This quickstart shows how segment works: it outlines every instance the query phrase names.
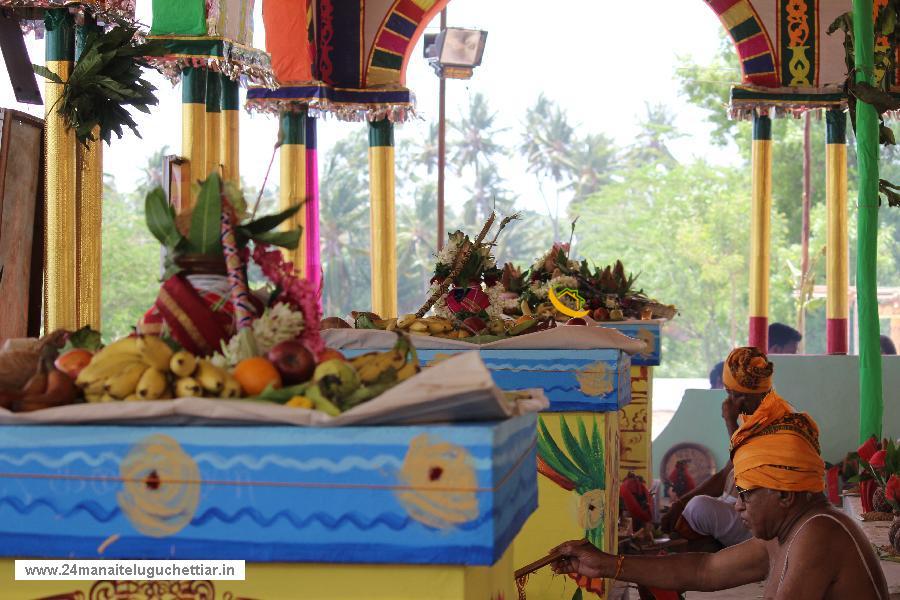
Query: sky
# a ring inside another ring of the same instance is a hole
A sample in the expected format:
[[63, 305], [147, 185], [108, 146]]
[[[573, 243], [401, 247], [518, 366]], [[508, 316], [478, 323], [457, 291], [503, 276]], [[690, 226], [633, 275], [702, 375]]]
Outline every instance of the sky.
[[[703, 113], [679, 97], [675, 74], [678, 56], [691, 56], [702, 63], [711, 60], [717, 51], [722, 25], [703, 0], [648, 0], [638, 3], [615, 0], [573, 0], [551, 3], [534, 0], [453, 0], [448, 6], [448, 25], [489, 31], [483, 62], [470, 81], [448, 80], [447, 115], [451, 120], [467, 105], [470, 95], [480, 92], [488, 97], [502, 127], [515, 128], [523, 121], [525, 111], [542, 92], [566, 108], [573, 122], [586, 132], [610, 134], [621, 146], [630, 143], [647, 103], [664, 103], [677, 116], [676, 125], [689, 135], [672, 143], [672, 151], [679, 160], [702, 155], [717, 163], [737, 162], [737, 149], [710, 148]], [[119, 190], [127, 191], [139, 181], [147, 158], [164, 145], [173, 153], [181, 151], [181, 90], [153, 71], [147, 76], [159, 89], [159, 105], [151, 115], [135, 114], [143, 140], [129, 133], [105, 149], [104, 170], [115, 178]], [[277, 120], [270, 116], [241, 114], [241, 172], [248, 186], [261, 186], [277, 135]], [[438, 79], [422, 57], [421, 39], [407, 71], [407, 85], [416, 93], [418, 112], [425, 119], [437, 119]], [[521, 198], [522, 208], [541, 209], [541, 200], [531, 191], [535, 185], [520, 159], [514, 157], [501, 167], [504, 174]], [[365, 124], [340, 122], [330, 119], [319, 124], [320, 155], [327, 153], [334, 141]], [[0, 105], [43, 116], [43, 108], [16, 104], [8, 79], [0, 76]], [[396, 132], [397, 145], [425, 136], [426, 120], [400, 125]], [[43, 41], [26, 40], [33, 63], [43, 63]], [[462, 204], [461, 185], [449, 176], [448, 203]], [[255, 46], [264, 47], [264, 33], [260, 14], [261, 2], [257, 0]], [[138, 0], [138, 20], [149, 25], [151, 0]], [[278, 183], [278, 163], [276, 159], [268, 182]], [[438, 30], [436, 17], [429, 30]]]

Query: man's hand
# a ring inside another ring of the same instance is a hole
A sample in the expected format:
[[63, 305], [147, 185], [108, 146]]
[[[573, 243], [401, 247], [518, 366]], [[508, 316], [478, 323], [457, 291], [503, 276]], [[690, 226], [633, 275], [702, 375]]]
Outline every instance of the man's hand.
[[671, 504], [668, 511], [662, 517], [660, 523], [660, 527], [663, 531], [668, 533], [673, 531], [677, 522], [687, 504], [681, 500], [677, 500]]
[[738, 417], [741, 413], [741, 405], [730, 397], [722, 403], [722, 417], [726, 425], [730, 437], [738, 428]]
[[602, 552], [586, 540], [574, 540], [562, 544], [550, 551], [551, 554], [556, 553], [564, 556], [552, 564], [553, 571], [558, 574], [576, 574], [592, 578], [612, 577], [615, 573], [615, 557]]

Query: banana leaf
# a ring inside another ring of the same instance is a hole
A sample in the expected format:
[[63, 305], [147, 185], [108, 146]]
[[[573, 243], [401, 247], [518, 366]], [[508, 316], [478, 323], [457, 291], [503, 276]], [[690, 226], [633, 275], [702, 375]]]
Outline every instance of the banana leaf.
[[168, 202], [162, 189], [158, 186], [145, 197], [145, 215], [148, 228], [153, 236], [166, 248], [174, 249], [183, 238], [178, 231], [176, 226], [174, 209]]
[[275, 214], [264, 216], [258, 219], [242, 224], [240, 228], [247, 232], [251, 238], [256, 235], [263, 233], [270, 232], [296, 214], [303, 205], [296, 205]]

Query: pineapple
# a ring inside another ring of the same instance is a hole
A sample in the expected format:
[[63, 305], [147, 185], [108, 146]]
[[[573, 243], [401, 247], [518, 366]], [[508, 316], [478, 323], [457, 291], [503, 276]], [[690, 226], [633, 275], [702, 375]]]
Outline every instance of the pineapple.
[[887, 501], [884, 488], [879, 486], [873, 494], [872, 505], [873, 511], [888, 513], [892, 513], [893, 510], [891, 504]]

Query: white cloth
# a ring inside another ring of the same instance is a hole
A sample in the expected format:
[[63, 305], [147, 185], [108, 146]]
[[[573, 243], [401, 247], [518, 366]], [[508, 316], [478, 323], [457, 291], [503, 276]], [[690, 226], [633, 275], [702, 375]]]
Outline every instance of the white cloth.
[[722, 497], [716, 498], [709, 496], [697, 496], [691, 499], [685, 507], [682, 516], [693, 531], [699, 534], [711, 536], [727, 547], [732, 546], [747, 540], [752, 536], [751, 532], [744, 526], [734, 506], [736, 499], [725, 493]]

